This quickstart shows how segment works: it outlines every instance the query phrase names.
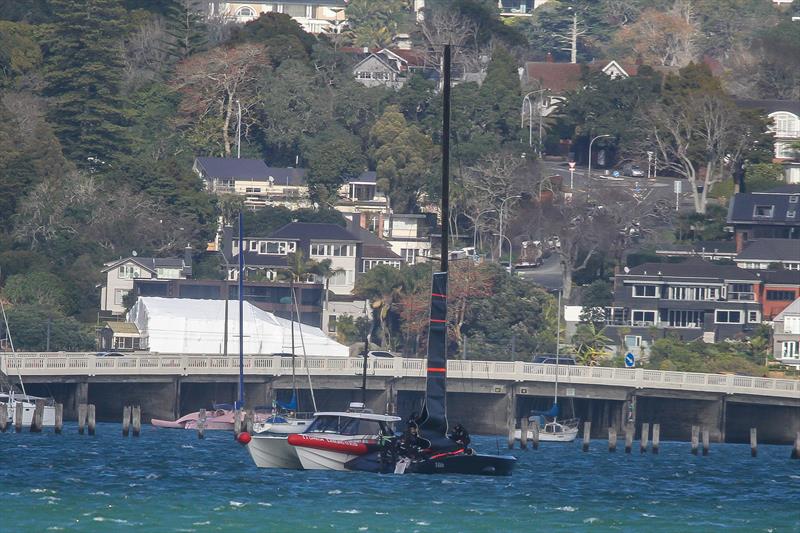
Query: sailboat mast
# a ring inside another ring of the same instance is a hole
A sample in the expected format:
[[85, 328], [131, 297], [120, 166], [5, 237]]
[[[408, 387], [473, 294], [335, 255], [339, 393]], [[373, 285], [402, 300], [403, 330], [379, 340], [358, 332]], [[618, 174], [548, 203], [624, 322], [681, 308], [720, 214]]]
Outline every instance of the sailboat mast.
[[291, 308], [290, 312], [291, 326], [291, 352], [292, 374], [292, 385], [293, 397], [297, 400], [296, 370], [295, 334], [294, 333], [295, 303], [294, 273], [291, 273], [290, 282], [290, 288]]
[[441, 208], [441, 272], [448, 272], [449, 216], [449, 186], [450, 164], [450, 139], [451, 91], [451, 44], [444, 45], [442, 70], [443, 76], [443, 85], [442, 89], [443, 95], [442, 138], [442, 161]]
[[243, 369], [244, 363], [243, 359], [244, 353], [243, 318], [244, 259], [243, 230], [243, 215], [240, 210], [238, 218], [238, 242], [239, 252], [238, 257], [239, 261], [238, 286], [239, 322], [239, 372], [237, 408], [244, 408], [244, 382]]
[[562, 293], [559, 290], [557, 301], [557, 327], [556, 350], [556, 360], [555, 377], [554, 400], [554, 404], [558, 404], [558, 390], [559, 368], [560, 350], [559, 352], [560, 344], [560, 324], [561, 302], [561, 297]]

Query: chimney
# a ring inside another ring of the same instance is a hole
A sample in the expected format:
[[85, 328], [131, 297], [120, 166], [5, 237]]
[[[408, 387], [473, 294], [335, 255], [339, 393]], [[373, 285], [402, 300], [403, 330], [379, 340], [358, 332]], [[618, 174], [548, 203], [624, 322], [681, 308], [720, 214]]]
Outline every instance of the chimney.
[[547, 52], [546, 58], [546, 62], [551, 63], [552, 63], [555, 61], [551, 52]]

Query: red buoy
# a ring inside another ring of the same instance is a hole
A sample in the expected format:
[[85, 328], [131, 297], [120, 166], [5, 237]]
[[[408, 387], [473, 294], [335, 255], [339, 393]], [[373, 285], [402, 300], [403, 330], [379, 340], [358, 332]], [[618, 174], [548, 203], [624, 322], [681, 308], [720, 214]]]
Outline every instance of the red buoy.
[[252, 439], [251, 435], [247, 432], [242, 432], [238, 435], [237, 440], [238, 442], [243, 445], [247, 445]]

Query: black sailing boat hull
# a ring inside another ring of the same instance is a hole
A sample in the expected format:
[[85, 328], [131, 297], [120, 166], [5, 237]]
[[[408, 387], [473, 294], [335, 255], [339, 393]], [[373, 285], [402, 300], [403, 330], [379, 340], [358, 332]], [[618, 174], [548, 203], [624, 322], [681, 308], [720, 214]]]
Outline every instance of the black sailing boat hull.
[[[458, 474], [490, 476], [510, 476], [517, 461], [515, 457], [480, 454], [469, 455], [463, 454], [430, 459], [422, 459], [411, 462], [403, 473], [430, 474]], [[390, 474], [394, 472], [396, 465], [392, 462], [387, 462], [382, 460], [380, 452], [374, 452], [355, 458], [344, 465], [349, 470], [376, 473]]]
[[491, 476], [510, 476], [517, 461], [516, 457], [478, 454], [470, 455], [457, 455], [419, 461], [410, 463], [406, 471], [407, 473], [430, 474], [457, 474]]

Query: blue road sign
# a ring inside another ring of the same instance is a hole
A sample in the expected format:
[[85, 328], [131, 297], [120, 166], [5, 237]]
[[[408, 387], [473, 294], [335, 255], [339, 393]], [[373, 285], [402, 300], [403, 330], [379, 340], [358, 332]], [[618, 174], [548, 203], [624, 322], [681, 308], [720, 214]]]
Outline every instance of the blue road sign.
[[626, 354], [625, 359], [625, 365], [626, 367], [631, 368], [635, 366], [635, 359], [634, 354], [633, 354], [629, 352], [629, 353]]

